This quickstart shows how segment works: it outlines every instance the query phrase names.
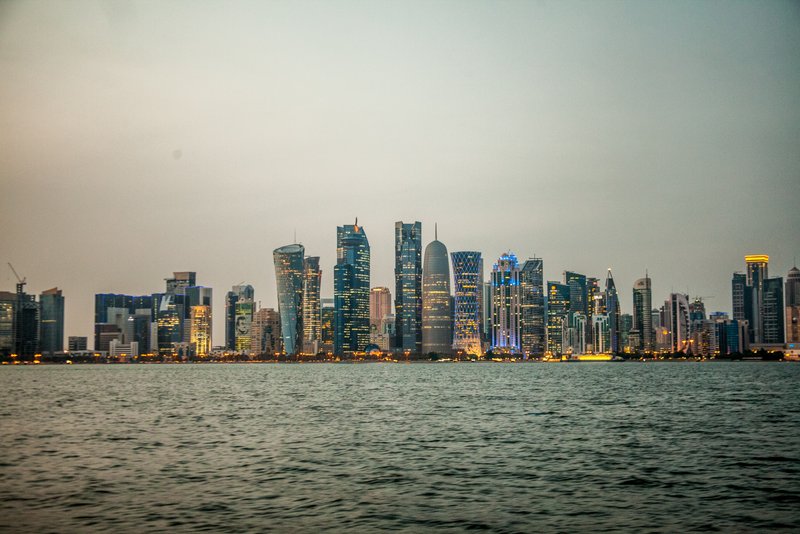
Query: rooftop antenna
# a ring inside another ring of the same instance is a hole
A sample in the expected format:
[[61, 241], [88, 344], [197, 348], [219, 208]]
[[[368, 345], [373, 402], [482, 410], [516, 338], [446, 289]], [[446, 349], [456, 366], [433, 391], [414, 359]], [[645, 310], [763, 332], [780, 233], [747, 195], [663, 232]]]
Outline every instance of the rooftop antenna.
[[435, 223], [435, 240], [439, 241], [438, 240], [438, 223]]

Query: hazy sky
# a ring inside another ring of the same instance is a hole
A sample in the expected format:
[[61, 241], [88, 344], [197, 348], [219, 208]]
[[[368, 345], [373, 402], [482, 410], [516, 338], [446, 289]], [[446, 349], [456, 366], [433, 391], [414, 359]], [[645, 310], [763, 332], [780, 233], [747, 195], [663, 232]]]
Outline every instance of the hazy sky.
[[482, 250], [488, 268], [502, 251], [543, 257], [546, 279], [560, 279], [565, 268], [603, 278], [611, 265], [627, 312], [631, 312], [630, 285], [649, 268], [657, 306], [671, 290], [709, 296], [708, 309], [730, 310], [730, 273], [744, 267], [744, 253], [769, 253], [771, 274], [784, 276], [800, 249], [800, 2], [398, 2], [1, 2], [0, 9], [0, 289], [13, 290], [14, 278], [5, 263], [10, 260], [35, 292], [59, 285], [66, 296], [66, 335], [91, 335], [95, 292], [140, 294], [160, 291], [173, 270], [196, 270], [199, 284], [214, 287], [214, 345], [224, 343], [224, 292], [241, 280], [252, 284], [263, 306], [277, 306], [272, 250], [298, 237], [310, 255], [321, 255], [324, 296], [331, 296], [336, 226], [360, 219], [372, 246], [372, 285], [388, 285], [393, 291], [393, 223], [422, 220], [425, 243], [433, 238], [434, 221], [448, 250]]

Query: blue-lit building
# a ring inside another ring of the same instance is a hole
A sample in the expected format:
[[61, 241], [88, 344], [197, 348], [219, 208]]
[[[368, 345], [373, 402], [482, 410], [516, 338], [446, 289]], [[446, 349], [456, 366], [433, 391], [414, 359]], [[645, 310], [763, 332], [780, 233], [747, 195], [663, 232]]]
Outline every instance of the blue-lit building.
[[395, 319], [396, 337], [394, 341], [395, 348], [416, 353], [421, 352], [422, 334], [422, 233], [421, 222], [407, 223], [399, 221], [395, 223]]
[[370, 286], [370, 249], [368, 240], [363, 228], [357, 225], [357, 219], [355, 224], [337, 227], [337, 264], [334, 268], [334, 298], [335, 318], [334, 353], [339, 355], [363, 351], [370, 342], [369, 308]]
[[304, 272], [304, 246], [297, 244], [291, 244], [275, 249], [273, 253], [276, 277], [278, 297], [278, 305], [284, 349], [287, 354], [296, 354], [302, 351], [303, 343], [303, 304]]
[[539, 258], [529, 258], [522, 266], [520, 274], [521, 296], [521, 350], [527, 356], [544, 354], [546, 347], [544, 283], [543, 278], [543, 260]]
[[521, 301], [520, 270], [517, 257], [510, 252], [502, 255], [494, 265], [491, 276], [492, 290], [492, 341], [491, 348], [493, 352], [516, 354], [521, 353]]
[[453, 267], [454, 291], [454, 316], [453, 349], [462, 350], [467, 354], [482, 355], [481, 330], [482, 315], [481, 304], [483, 289], [483, 260], [480, 252], [474, 251], [460, 251], [451, 253]]

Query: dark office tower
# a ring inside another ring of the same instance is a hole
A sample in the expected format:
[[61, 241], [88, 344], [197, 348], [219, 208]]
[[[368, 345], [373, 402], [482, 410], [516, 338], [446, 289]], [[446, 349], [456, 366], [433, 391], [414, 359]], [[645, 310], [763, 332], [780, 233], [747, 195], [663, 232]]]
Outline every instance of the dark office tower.
[[196, 286], [196, 272], [173, 272], [173, 278], [165, 279], [166, 285], [166, 292], [169, 294], [182, 294], [185, 287]]
[[605, 302], [606, 312], [608, 316], [609, 345], [612, 355], [623, 351], [623, 347], [620, 336], [620, 309], [619, 300], [613, 277], [609, 267], [605, 285]]
[[226, 295], [225, 300], [225, 348], [228, 350], [235, 350], [235, 308], [238, 297], [237, 293], [233, 291], [229, 291]]
[[434, 353], [447, 355], [452, 353], [453, 334], [452, 329], [452, 314], [450, 288], [450, 276], [449, 261], [446, 246], [436, 239], [426, 246], [424, 257], [422, 303], [422, 354]]
[[521, 349], [526, 356], [535, 355], [542, 355], [546, 349], [546, 338], [543, 275], [543, 260], [539, 258], [529, 258], [523, 265], [520, 272], [521, 304]]
[[181, 324], [182, 322], [176, 301], [176, 295], [172, 294], [157, 294], [153, 300], [156, 307], [157, 337], [158, 352], [163, 356], [174, 356], [176, 353], [176, 344], [182, 342]]
[[763, 315], [764, 281], [768, 276], [768, 268], [769, 256], [760, 254], [758, 255], [746, 255], [745, 259], [747, 270], [747, 285], [751, 288], [752, 296], [751, 317], [749, 317], [751, 328], [751, 341], [756, 344], [764, 343], [763, 334], [764, 325], [763, 322]]
[[559, 355], [563, 353], [563, 345], [564, 331], [567, 326], [567, 318], [569, 313], [570, 303], [570, 286], [552, 281], [547, 281], [548, 293], [547, 318], [547, 351], [553, 355]]
[[587, 280], [586, 276], [565, 270], [564, 275], [564, 284], [568, 286], [570, 290], [570, 303], [569, 312], [571, 316], [576, 313], [588, 315], [588, 301]]
[[133, 297], [129, 295], [117, 294], [95, 294], [95, 324], [108, 323], [108, 309], [112, 308], [119, 309], [125, 309], [130, 310], [133, 305]]
[[795, 265], [788, 273], [785, 285], [785, 313], [786, 335], [786, 343], [796, 345], [800, 342], [800, 270]]
[[732, 279], [732, 318], [739, 321], [745, 320], [747, 316], [745, 304], [745, 296], [749, 289], [747, 285], [747, 276], [743, 273], [734, 273]]
[[636, 337], [636, 342], [632, 348], [635, 350], [648, 353], [654, 351], [654, 333], [652, 323], [652, 288], [651, 279], [646, 274], [646, 277], [635, 282], [633, 288], [633, 323], [630, 335]]
[[468, 354], [477, 355], [482, 355], [481, 330], [481, 300], [483, 285], [483, 262], [480, 251], [460, 251], [451, 253], [453, 268], [454, 290], [454, 319], [453, 348], [458, 351], [463, 351]]
[[337, 264], [334, 269], [334, 286], [335, 328], [334, 351], [338, 355], [364, 350], [369, 343], [370, 252], [369, 242], [363, 228], [357, 225], [357, 219], [355, 224], [337, 227]]
[[16, 295], [17, 299], [15, 309], [15, 352], [19, 357], [30, 358], [39, 352], [40, 324], [40, 305], [35, 299], [35, 295], [29, 295], [23, 292], [19, 291]]
[[395, 224], [395, 315], [396, 337], [395, 344], [397, 348], [417, 353], [421, 352], [422, 334], [422, 233], [420, 222], [406, 223], [398, 220]]
[[320, 300], [321, 278], [321, 271], [319, 267], [319, 257], [305, 257], [304, 265], [303, 296], [302, 300], [303, 306], [302, 312], [303, 316], [303, 352], [307, 354], [316, 354], [320, 351], [321, 339], [321, 305]]
[[492, 324], [492, 286], [491, 282], [483, 282], [481, 297], [481, 312], [482, 316], [481, 323], [481, 340], [484, 347], [489, 346], [491, 342]]
[[631, 314], [624, 313], [620, 313], [619, 318], [619, 345], [620, 351], [624, 351], [629, 345], [629, 334], [632, 328], [633, 319]]
[[785, 317], [783, 295], [783, 277], [775, 277], [773, 278], [765, 278], [763, 282], [762, 319], [763, 323], [762, 332], [762, 343], [775, 345], [784, 343], [785, 339], [784, 332], [784, 321]]
[[304, 246], [297, 244], [290, 244], [274, 250], [273, 253], [277, 285], [278, 299], [278, 309], [280, 316], [284, 350], [288, 354], [297, 354], [302, 351], [303, 329]]
[[41, 317], [40, 340], [40, 352], [44, 354], [50, 354], [63, 350], [64, 326], [64, 298], [62, 295], [62, 291], [57, 288], [52, 288], [41, 293], [40, 297]]

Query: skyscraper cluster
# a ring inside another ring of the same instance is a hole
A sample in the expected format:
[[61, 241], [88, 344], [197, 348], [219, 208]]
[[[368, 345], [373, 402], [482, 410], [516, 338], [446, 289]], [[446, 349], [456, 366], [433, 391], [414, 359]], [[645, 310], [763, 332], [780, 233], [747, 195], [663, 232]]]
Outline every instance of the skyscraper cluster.
[[65, 301], [61, 290], [54, 288], [41, 292], [38, 302], [35, 295], [25, 293], [26, 280], [18, 278], [15, 292], [0, 291], [0, 355], [5, 356], [33, 357], [38, 354], [52, 354], [63, 350]]
[[[279, 355], [348, 355], [378, 351], [398, 355], [477, 356], [486, 355], [552, 359], [571, 355], [650, 354], [669, 353], [709, 357], [755, 349], [800, 349], [800, 270], [793, 266], [786, 279], [768, 276], [769, 256], [745, 255], [745, 272], [732, 274], [732, 313], [707, 313], [705, 298], [672, 292], [659, 307], [654, 306], [650, 274], [633, 282], [631, 314], [623, 313], [614, 277], [609, 268], [604, 280], [567, 270], [560, 280], [544, 280], [544, 260], [534, 256], [521, 262], [511, 250], [495, 260], [485, 281], [484, 260], [480, 251], [468, 250], [450, 252], [434, 230], [434, 239], [424, 246], [421, 222], [395, 224], [395, 291], [370, 285], [370, 245], [364, 227], [355, 222], [337, 227], [333, 298], [323, 298], [319, 256], [307, 256], [303, 244], [293, 243], [273, 250], [278, 309], [256, 307], [253, 285], [235, 284], [225, 296], [225, 344], [216, 348], [212, 344], [212, 289], [197, 284], [195, 271], [181, 271], [166, 279], [164, 292], [139, 295], [107, 293], [95, 294], [94, 350], [122, 360], [148, 354], [170, 359], [205, 358], [218, 351], [258, 358]], [[43, 291], [38, 299], [24, 292], [25, 280], [20, 280], [16, 293], [0, 292], [0, 355], [28, 355], [62, 352], [64, 335], [64, 298], [57, 288]], [[73, 336], [69, 340], [69, 351], [87, 350], [87, 339]]]

